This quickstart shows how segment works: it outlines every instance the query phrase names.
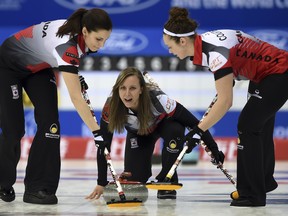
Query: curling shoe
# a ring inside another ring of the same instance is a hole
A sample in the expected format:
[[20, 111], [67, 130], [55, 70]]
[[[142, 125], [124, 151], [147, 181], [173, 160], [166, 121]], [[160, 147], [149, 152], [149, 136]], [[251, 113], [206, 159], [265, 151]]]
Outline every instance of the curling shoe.
[[1, 199], [6, 202], [11, 202], [15, 200], [15, 192], [12, 186], [10, 189], [6, 189], [0, 186], [0, 199]]
[[278, 187], [278, 183], [275, 181], [273, 181], [271, 185], [266, 188], [266, 193], [273, 191]]
[[27, 203], [38, 204], [57, 204], [58, 202], [58, 200], [55, 194], [48, 193], [46, 190], [42, 190], [42, 191], [33, 192], [25, 191], [23, 198], [23, 201]]
[[230, 205], [230, 206], [237, 207], [262, 207], [266, 205], [265, 203], [254, 203], [250, 200], [245, 198], [238, 198], [240, 199], [232, 200], [232, 201]]
[[176, 194], [177, 194], [176, 190], [158, 190], [157, 194], [157, 198], [160, 199], [176, 199]]

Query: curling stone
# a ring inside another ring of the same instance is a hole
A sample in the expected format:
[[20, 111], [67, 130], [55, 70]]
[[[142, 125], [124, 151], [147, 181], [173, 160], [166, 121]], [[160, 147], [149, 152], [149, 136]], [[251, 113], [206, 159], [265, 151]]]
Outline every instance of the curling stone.
[[[122, 183], [121, 181], [121, 186], [125, 195], [127, 201], [128, 200], [132, 200], [136, 199], [142, 201], [143, 203], [147, 201], [148, 197], [148, 190], [146, 187], [146, 185], [140, 182], [132, 181], [123, 181]], [[117, 185], [113, 182], [111, 182], [106, 186], [104, 188], [103, 197], [106, 202], [110, 202], [112, 200], [119, 201], [121, 200], [118, 193], [116, 186]]]

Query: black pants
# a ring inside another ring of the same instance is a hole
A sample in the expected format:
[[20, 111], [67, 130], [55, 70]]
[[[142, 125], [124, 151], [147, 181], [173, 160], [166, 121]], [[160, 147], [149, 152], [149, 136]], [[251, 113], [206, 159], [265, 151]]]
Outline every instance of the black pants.
[[58, 186], [60, 174], [60, 128], [59, 124], [57, 90], [54, 73], [51, 69], [44, 70], [34, 74], [23, 77], [20, 70], [19, 74], [0, 65], [0, 127], [2, 132], [0, 134], [0, 185], [7, 188], [13, 186], [16, 180], [16, 168], [20, 158], [20, 143], [25, 131], [25, 126], [22, 95], [22, 88], [24, 88], [35, 108], [35, 121], [37, 125], [37, 131], [33, 140], [28, 158], [25, 177], [24, 181], [25, 185], [25, 190], [36, 191], [45, 189], [50, 192], [55, 193]]
[[[177, 143], [177, 137], [184, 137], [185, 127], [176, 121], [169, 119], [165, 119], [160, 123], [155, 131], [151, 134], [147, 136], [140, 136], [131, 132], [127, 132], [125, 151], [124, 168], [124, 172], [130, 172], [133, 174], [129, 180], [134, 181], [146, 182], [152, 175], [151, 169], [152, 165], [152, 157], [156, 141], [161, 137], [163, 139], [162, 160], [162, 168], [160, 172], [155, 178], [159, 181], [163, 181], [167, 174], [170, 169], [176, 160], [179, 154], [183, 148], [183, 143]], [[177, 172], [176, 171], [171, 180], [173, 182], [178, 182]]]
[[261, 204], [266, 203], [266, 193], [277, 186], [273, 176], [274, 172], [275, 161], [273, 135], [275, 116], [277, 112], [284, 104], [288, 98], [288, 73], [286, 72], [285, 74], [271, 75], [267, 77], [258, 84], [250, 82], [249, 89], [250, 97], [242, 111], [239, 117], [238, 128], [239, 141], [237, 155], [237, 187], [240, 197], [246, 197], [256, 204]]

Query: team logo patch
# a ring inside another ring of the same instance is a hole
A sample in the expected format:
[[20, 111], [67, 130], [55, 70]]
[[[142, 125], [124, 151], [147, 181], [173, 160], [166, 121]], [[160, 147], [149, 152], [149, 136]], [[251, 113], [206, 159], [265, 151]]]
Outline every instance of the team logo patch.
[[169, 146], [171, 149], [175, 149], [177, 145], [173, 139], [171, 142], [170, 140]]
[[51, 133], [45, 133], [45, 137], [50, 138], [59, 139], [60, 137], [60, 135], [55, 133], [59, 132], [58, 131], [58, 127], [56, 123], [54, 123], [50, 126], [49, 131]]
[[79, 60], [78, 56], [72, 53], [68, 52], [66, 52], [66, 58], [63, 59], [66, 60], [64, 59], [70, 60], [70, 64], [75, 65], [79, 65]]
[[134, 148], [138, 148], [139, 146], [137, 140], [137, 138], [131, 138], [130, 141], [132, 150]]
[[11, 87], [13, 98], [14, 99], [18, 99], [19, 97], [18, 85], [12, 85]]
[[179, 152], [179, 149], [177, 147], [177, 142], [175, 140], [171, 140], [168, 145], [166, 149], [167, 149], [167, 151], [171, 153], [175, 153]]
[[56, 124], [52, 124], [50, 128], [50, 132], [53, 134], [57, 133], [58, 130], [58, 126]]

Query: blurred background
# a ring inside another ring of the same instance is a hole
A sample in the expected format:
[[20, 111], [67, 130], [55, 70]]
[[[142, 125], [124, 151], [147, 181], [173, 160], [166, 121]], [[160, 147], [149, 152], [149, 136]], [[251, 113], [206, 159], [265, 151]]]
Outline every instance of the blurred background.
[[[174, 6], [189, 8], [190, 16], [200, 24], [198, 34], [206, 31], [226, 28], [242, 30], [274, 45], [282, 49], [288, 50], [288, 0], [104, 0], [0, 0], [0, 45], [4, 39], [17, 31], [39, 22], [57, 19], [64, 19], [71, 15], [74, 10], [82, 7], [87, 9], [97, 7], [104, 9], [110, 14], [113, 22], [113, 31], [104, 48], [97, 53], [86, 57], [82, 61], [80, 73], [84, 76], [89, 86], [88, 93], [96, 115], [99, 122], [102, 107], [111, 90], [119, 71], [129, 66], [135, 66], [142, 70], [147, 70], [158, 83], [164, 92], [181, 103], [200, 119], [215, 95], [214, 80], [213, 75], [202, 68], [194, 67], [189, 59], [181, 60], [169, 54], [162, 40], [163, 25], [168, 19], [169, 9]], [[61, 147], [62, 159], [96, 159], [96, 149], [91, 133], [81, 120], [70, 101], [67, 90], [59, 72], [58, 77], [60, 118], [62, 134]], [[225, 117], [210, 130], [218, 143], [220, 148], [226, 155], [226, 160], [236, 160], [237, 122], [238, 116], [246, 101], [247, 81], [236, 82], [234, 89], [234, 101], [233, 106]], [[288, 160], [288, 103], [278, 112], [274, 133], [277, 160]], [[22, 143], [21, 159], [26, 159], [36, 127], [34, 120], [34, 111], [28, 97], [25, 97], [26, 133]], [[125, 134], [115, 134], [111, 155], [114, 160], [123, 160]], [[208, 160], [207, 154], [203, 153], [202, 148], [198, 148], [190, 154], [185, 156], [183, 163], [195, 163], [199, 160]], [[155, 163], [159, 162], [161, 151], [161, 140], [159, 140], [154, 151]]]

